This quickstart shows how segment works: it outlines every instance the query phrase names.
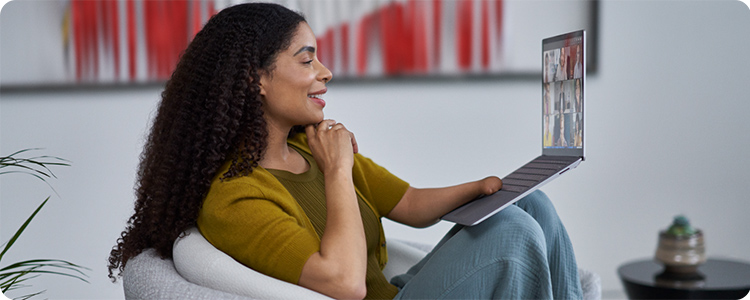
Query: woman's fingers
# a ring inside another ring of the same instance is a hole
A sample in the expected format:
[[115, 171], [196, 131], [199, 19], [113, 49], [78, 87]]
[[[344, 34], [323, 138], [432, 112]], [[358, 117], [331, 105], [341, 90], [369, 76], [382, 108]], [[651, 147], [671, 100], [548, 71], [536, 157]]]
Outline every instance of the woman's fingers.
[[335, 120], [327, 119], [326, 119], [317, 124], [317, 126], [316, 128], [318, 131], [331, 129], [335, 124], [337, 124]]
[[351, 141], [353, 152], [354, 154], [358, 153], [358, 146], [354, 133], [348, 130], [344, 125], [340, 123], [336, 123], [334, 126], [329, 129], [341, 129], [346, 130], [349, 134]]
[[349, 132], [343, 124], [337, 123], [333, 120], [325, 120], [315, 125], [308, 125], [305, 130], [308, 136], [308, 143], [319, 166], [326, 172], [329, 168], [336, 169], [340, 167], [347, 168], [351, 168], [353, 164], [353, 153], [356, 153], [356, 142], [351, 132]]
[[353, 151], [354, 154], [358, 153], [358, 145], [355, 137], [353, 133], [351, 132], [350, 131], [352, 145]]
[[352, 150], [353, 148], [353, 153], [358, 153], [358, 145], [354, 134], [347, 129], [342, 123], [337, 123], [335, 120], [327, 119], [322, 121], [316, 125], [309, 125], [305, 128], [309, 139], [313, 135], [319, 131], [329, 130], [340, 130], [342, 129], [347, 131], [351, 140]]

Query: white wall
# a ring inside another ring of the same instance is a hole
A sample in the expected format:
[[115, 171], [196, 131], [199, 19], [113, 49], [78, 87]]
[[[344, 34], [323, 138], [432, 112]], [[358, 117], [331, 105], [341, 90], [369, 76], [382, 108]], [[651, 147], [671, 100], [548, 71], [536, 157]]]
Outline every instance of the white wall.
[[[675, 214], [684, 214], [705, 231], [709, 255], [750, 261], [750, 236], [745, 218], [750, 208], [750, 187], [746, 184], [750, 161], [741, 157], [750, 147], [749, 98], [745, 90], [750, 78], [750, 9], [738, 1], [602, 1], [600, 18], [599, 73], [588, 77], [588, 158], [579, 168], [544, 188], [553, 200], [571, 235], [580, 265], [601, 275], [604, 290], [622, 289], [615, 268], [629, 260], [652, 257], [658, 231], [665, 228]], [[136, 89], [3, 93], [0, 97], [0, 155], [27, 147], [46, 147], [41, 153], [70, 159], [74, 166], [54, 169], [59, 179], [51, 181], [59, 196], [31, 177], [3, 175], [0, 185], [0, 240], [5, 241], [47, 195], [54, 196], [7, 257], [7, 261], [40, 257], [63, 258], [92, 268], [90, 284], [46, 275], [32, 281], [34, 287], [47, 289], [45, 296], [54, 299], [123, 299], [121, 283], [111, 284], [106, 277], [106, 258], [132, 209], [135, 170], [144, 136], [160, 91], [157, 86]], [[355, 132], [363, 152], [417, 187], [452, 185], [492, 174], [503, 176], [539, 153], [539, 82], [532, 80], [469, 80], [331, 84], [326, 115], [344, 123]], [[388, 236], [433, 243], [450, 227], [446, 222], [423, 231], [386, 223]]]

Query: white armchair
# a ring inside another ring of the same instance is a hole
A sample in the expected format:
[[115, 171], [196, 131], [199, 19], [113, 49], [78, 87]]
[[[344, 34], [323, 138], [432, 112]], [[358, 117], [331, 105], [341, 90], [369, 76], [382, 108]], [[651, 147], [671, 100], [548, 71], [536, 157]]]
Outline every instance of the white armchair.
[[[197, 228], [190, 228], [185, 236], [174, 241], [173, 259], [161, 259], [153, 249], [148, 249], [127, 262], [123, 275], [123, 285], [126, 299], [300, 299], [331, 299], [326, 296], [311, 290], [270, 277], [248, 268], [214, 247], [201, 235]], [[430, 246], [390, 239], [388, 245], [389, 261], [384, 271], [387, 278], [404, 273], [430, 251]], [[600, 299], [600, 281], [597, 275], [584, 270], [579, 270], [585, 299]]]

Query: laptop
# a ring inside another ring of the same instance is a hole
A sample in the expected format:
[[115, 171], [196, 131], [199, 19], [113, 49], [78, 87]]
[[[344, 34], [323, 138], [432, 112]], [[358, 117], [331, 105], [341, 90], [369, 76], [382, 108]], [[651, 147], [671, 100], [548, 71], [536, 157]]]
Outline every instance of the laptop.
[[542, 43], [542, 114], [542, 155], [529, 162], [502, 179], [503, 183], [502, 189], [493, 194], [480, 197], [444, 215], [441, 219], [463, 225], [471, 226], [479, 223], [538, 189], [564, 173], [578, 166], [585, 158], [585, 101], [586, 61], [585, 51], [586, 47], [585, 31], [581, 30], [544, 39]]

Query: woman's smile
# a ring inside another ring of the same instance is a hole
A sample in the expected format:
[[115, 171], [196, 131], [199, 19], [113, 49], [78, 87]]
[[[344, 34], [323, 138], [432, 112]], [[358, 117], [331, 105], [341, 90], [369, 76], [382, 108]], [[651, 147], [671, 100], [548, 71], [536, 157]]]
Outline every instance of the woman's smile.
[[324, 99], [322, 99], [322, 95], [326, 93], [327, 92], [327, 88], [325, 88], [319, 91], [315, 92], [314, 92], [308, 95], [308, 98], [313, 102], [321, 106], [321, 108], [325, 107], [326, 103]]

